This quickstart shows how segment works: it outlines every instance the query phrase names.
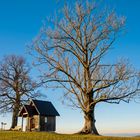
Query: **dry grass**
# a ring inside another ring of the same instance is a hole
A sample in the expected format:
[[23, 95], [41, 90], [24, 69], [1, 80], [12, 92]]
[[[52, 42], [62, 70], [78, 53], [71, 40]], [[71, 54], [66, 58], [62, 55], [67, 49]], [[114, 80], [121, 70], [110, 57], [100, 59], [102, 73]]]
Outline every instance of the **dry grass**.
[[132, 137], [128, 138], [124, 137], [111, 137], [101, 136], [85, 135], [70, 135], [62, 134], [58, 134], [43, 132], [13, 132], [5, 131], [1, 131], [0, 134], [0, 140], [140, 140], [140, 138], [136, 137]]

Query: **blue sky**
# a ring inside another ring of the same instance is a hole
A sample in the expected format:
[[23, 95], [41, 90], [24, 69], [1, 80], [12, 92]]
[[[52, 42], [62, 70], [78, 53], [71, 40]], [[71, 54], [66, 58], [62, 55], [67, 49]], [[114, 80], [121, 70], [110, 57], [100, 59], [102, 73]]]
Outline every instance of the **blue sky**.
[[[27, 51], [26, 45], [32, 42], [32, 41], [39, 31], [45, 18], [53, 14], [61, 5], [54, 0], [8, 0], [1, 0], [0, 3], [0, 59], [5, 55], [12, 54], [16, 54], [26, 56], [29, 62], [33, 60], [28, 56]], [[113, 49], [109, 52], [106, 62], [114, 61], [120, 57], [127, 57], [136, 68], [140, 69], [140, 16], [140, 0], [104, 0], [103, 3], [116, 10], [118, 14], [126, 16], [127, 21], [126, 24], [126, 34], [119, 38], [115, 44]], [[123, 103], [119, 105], [101, 104], [97, 105], [96, 112], [96, 118], [97, 122], [96, 125], [100, 133], [104, 134], [105, 133], [140, 133], [140, 104], [133, 102], [129, 104]], [[51, 100], [58, 110], [61, 116], [57, 118], [57, 132], [63, 132], [68, 133], [75, 132], [80, 129], [83, 125], [83, 118], [82, 113], [78, 110], [73, 110], [70, 108], [61, 104], [61, 96], [62, 91], [54, 91], [42, 89], [42, 93], [43, 92], [47, 94], [46, 100]], [[0, 116], [0, 121], [4, 121], [10, 123], [10, 119], [11, 115], [7, 114], [6, 116]], [[36, 75], [35, 70], [31, 75]], [[71, 1], [74, 2], [74, 0]]]

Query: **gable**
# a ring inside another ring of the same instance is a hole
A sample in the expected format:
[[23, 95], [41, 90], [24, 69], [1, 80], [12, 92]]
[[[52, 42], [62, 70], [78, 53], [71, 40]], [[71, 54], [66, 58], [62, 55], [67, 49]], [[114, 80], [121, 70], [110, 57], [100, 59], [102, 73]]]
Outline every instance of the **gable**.
[[25, 117], [29, 116], [38, 115], [38, 113], [35, 108], [35, 107], [28, 105], [23, 105], [23, 106], [20, 111], [18, 115], [19, 117], [24, 116]]
[[22, 106], [22, 108], [20, 110], [18, 115], [19, 117], [24, 116], [26, 117], [28, 114], [28, 113], [24, 106]]
[[45, 116], [61, 116], [59, 114], [51, 102], [38, 100], [32, 100], [32, 101], [34, 104], [40, 115]]

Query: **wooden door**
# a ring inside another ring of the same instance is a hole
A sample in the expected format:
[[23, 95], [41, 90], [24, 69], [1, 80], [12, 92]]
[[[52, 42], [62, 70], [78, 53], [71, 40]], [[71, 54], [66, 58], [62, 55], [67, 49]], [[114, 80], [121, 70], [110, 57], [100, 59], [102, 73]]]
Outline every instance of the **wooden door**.
[[31, 118], [30, 123], [30, 130], [34, 129], [35, 127], [35, 119], [33, 118]]

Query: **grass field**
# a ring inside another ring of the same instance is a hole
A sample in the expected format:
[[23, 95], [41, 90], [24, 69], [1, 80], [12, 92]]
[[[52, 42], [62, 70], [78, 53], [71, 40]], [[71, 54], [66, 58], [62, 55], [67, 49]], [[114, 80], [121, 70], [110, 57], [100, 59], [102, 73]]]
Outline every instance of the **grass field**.
[[5, 131], [1, 131], [0, 134], [0, 140], [140, 140], [140, 138], [136, 137], [127, 138], [125, 137], [109, 137], [88, 135], [71, 135], [61, 134], [57, 134], [42, 132], [13, 132]]

